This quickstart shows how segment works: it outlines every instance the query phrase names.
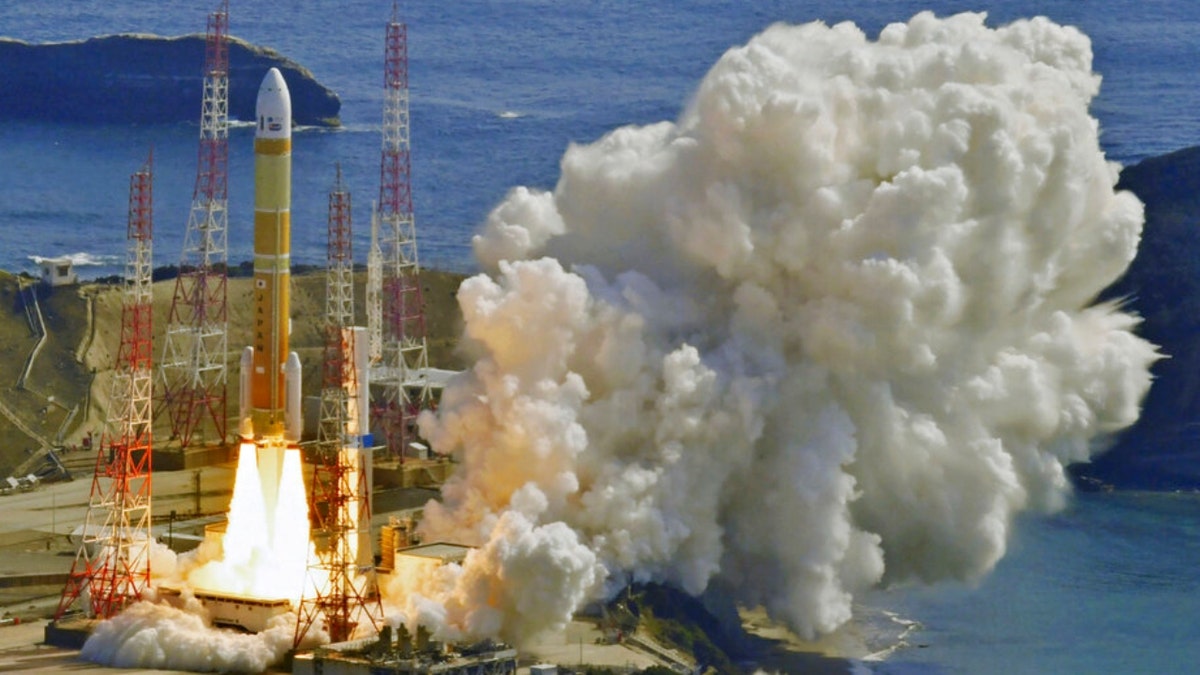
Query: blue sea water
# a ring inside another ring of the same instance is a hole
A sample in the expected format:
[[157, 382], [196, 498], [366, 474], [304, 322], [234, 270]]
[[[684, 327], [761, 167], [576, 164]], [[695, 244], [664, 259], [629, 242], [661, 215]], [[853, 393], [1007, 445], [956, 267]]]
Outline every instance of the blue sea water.
[[[849, 3], [832, 0], [663, 0], [658, 2], [515, 0], [409, 0], [400, 5], [409, 30], [414, 199], [422, 265], [472, 272], [470, 237], [492, 206], [517, 184], [553, 188], [561, 155], [570, 142], [587, 142], [620, 125], [676, 118], [697, 83], [720, 55], [776, 21], [853, 20], [870, 35], [925, 8], [940, 13], [986, 10], [993, 25], [1036, 14], [1079, 27], [1091, 37], [1103, 89], [1093, 108], [1108, 156], [1124, 164], [1200, 143], [1200, 5], [1186, 0], [979, 0], [975, 2], [884, 0]], [[1084, 495], [1061, 515], [1024, 519], [1007, 558], [978, 588], [905, 589], [874, 594], [869, 601], [921, 624], [880, 672], [1173, 672], [1194, 670], [1200, 653], [1199, 545], [1200, 499], [1168, 495]], [[156, 265], [178, 262], [196, 163], [197, 124], [79, 126], [11, 121], [0, 127], [0, 269], [35, 271], [31, 257], [76, 254], [96, 265], [82, 270], [88, 277], [118, 273], [123, 255], [128, 177], [154, 148]], [[299, 129], [294, 152], [294, 258], [315, 265], [324, 260], [326, 195], [338, 161], [354, 194], [356, 234], [361, 260], [369, 208], [377, 188], [383, 27], [393, 4], [386, 0], [296, 1], [231, 0], [231, 26], [237, 37], [272, 47], [303, 64], [341, 96], [343, 129]], [[147, 0], [8, 0], [0, 5], [0, 35], [31, 41], [71, 40], [122, 31], [174, 35], [201, 31], [217, 1]], [[250, 259], [251, 130], [234, 127], [230, 145], [230, 261]]]
[[[560, 155], [570, 142], [588, 142], [619, 125], [674, 119], [705, 72], [723, 52], [776, 21], [855, 21], [869, 34], [926, 8], [942, 14], [985, 9], [994, 25], [1039, 13], [1078, 26], [1093, 38], [1096, 68], [1105, 79], [1094, 109], [1108, 156], [1125, 163], [1195, 144], [1200, 121], [1200, 42], [1200, 9], [1186, 1], [1146, 0], [974, 2], [883, 0], [862, 3], [706, 0], [635, 3], [607, 0], [571, 4], [545, 0], [407, 0], [401, 10], [409, 28], [414, 197], [422, 264], [464, 271], [473, 270], [470, 235], [512, 185], [554, 187]], [[129, 175], [155, 148], [156, 264], [177, 263], [194, 180], [197, 124], [73, 126], [21, 122], [0, 126], [0, 269], [34, 270], [30, 257], [82, 253], [105, 265], [84, 271], [89, 277], [119, 272]], [[342, 97], [342, 130], [301, 129], [295, 141], [294, 256], [299, 262], [320, 263], [324, 258], [325, 201], [336, 161], [341, 161], [356, 204], [358, 241], [365, 242], [368, 207], [377, 194], [383, 24], [392, 9], [387, 0], [351, 0], [333, 5], [306, 0], [284, 4], [255, 0], [231, 2], [232, 33], [296, 58]], [[201, 31], [217, 1], [10, 0], [0, 4], [0, 35], [32, 41], [72, 40], [119, 31], [174, 35]], [[230, 260], [249, 260], [251, 129], [231, 131]]]
[[866, 602], [886, 609], [918, 625], [905, 639], [908, 645], [894, 652], [884, 664], [872, 664], [872, 671], [891, 675], [1053, 673], [1187, 673], [1200, 671], [1200, 535], [1200, 494], [1120, 493], [1084, 493], [1059, 515], [1030, 515], [1020, 520], [1008, 554], [979, 586], [943, 586], [877, 591]]

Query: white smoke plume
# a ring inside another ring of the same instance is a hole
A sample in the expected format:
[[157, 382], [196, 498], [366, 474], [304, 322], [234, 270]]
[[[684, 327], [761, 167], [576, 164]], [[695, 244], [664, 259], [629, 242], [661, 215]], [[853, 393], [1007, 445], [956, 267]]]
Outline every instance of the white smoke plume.
[[81, 650], [81, 658], [119, 668], [148, 668], [210, 672], [260, 673], [280, 661], [291, 648], [295, 629], [295, 615], [277, 616], [266, 630], [257, 634], [246, 634], [212, 628], [206, 621], [202, 611], [187, 611], [166, 605], [143, 601], [132, 605], [117, 616], [98, 625]]
[[852, 24], [776, 25], [719, 59], [678, 121], [617, 129], [595, 143], [568, 148], [553, 193], [518, 187], [491, 215], [474, 248], [488, 272], [465, 281], [459, 293], [472, 369], [446, 389], [439, 411], [420, 420], [435, 449], [462, 462], [439, 503], [428, 506], [424, 534], [481, 545], [463, 565], [397, 584], [393, 620], [433, 622], [444, 637], [498, 634], [517, 642], [631, 581], [660, 581], [697, 594], [719, 579], [744, 604], [761, 605], [805, 636], [832, 630], [850, 618], [853, 594], [880, 582], [979, 578], [1001, 559], [1017, 512], [1060, 507], [1068, 491], [1063, 466], [1088, 459], [1104, 436], [1135, 421], [1157, 350], [1133, 334], [1136, 318], [1092, 301], [1134, 258], [1143, 222], [1142, 206], [1132, 194], [1114, 192], [1119, 167], [1105, 160], [1088, 106], [1100, 85], [1086, 35], [1041, 18], [990, 29], [981, 13], [938, 18], [925, 12], [870, 39]]
[[[297, 615], [288, 613], [273, 618], [266, 630], [256, 634], [244, 634], [212, 626], [207, 610], [192, 595], [189, 579], [195, 571], [221, 559], [220, 552], [207, 542], [191, 552], [177, 555], [163, 544], [152, 542], [151, 551], [152, 588], [143, 600], [134, 604], [110, 620], [100, 623], [89, 637], [80, 653], [83, 659], [113, 667], [183, 670], [198, 672], [234, 672], [257, 673], [279, 663], [293, 646]], [[156, 589], [164, 585], [181, 590], [185, 600], [183, 608], [176, 608], [158, 596]], [[316, 630], [306, 642], [314, 644], [329, 641], [324, 631]]]

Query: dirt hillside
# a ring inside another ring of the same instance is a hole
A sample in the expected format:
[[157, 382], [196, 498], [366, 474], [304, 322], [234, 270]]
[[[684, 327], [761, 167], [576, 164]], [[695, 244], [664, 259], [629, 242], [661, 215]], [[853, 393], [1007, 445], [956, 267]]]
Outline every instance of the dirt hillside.
[[[33, 279], [0, 271], [0, 481], [31, 454], [47, 444], [77, 446], [89, 431], [99, 434], [107, 415], [115, 365], [121, 338], [123, 288], [120, 284], [92, 283], [52, 289]], [[322, 271], [310, 271], [293, 277], [291, 345], [304, 363], [304, 396], [317, 395], [320, 385], [321, 327], [325, 298], [325, 277]], [[454, 369], [464, 367], [454, 349], [462, 320], [454, 297], [463, 276], [426, 269], [422, 275], [431, 366]], [[227, 362], [229, 410], [236, 414], [238, 361], [242, 346], [250, 343], [251, 277], [230, 277], [227, 288], [229, 328]], [[155, 283], [153, 316], [154, 356], [159, 359], [176, 281], [170, 278]], [[365, 324], [363, 293], [364, 273], [356, 279], [357, 324]], [[165, 415], [156, 417], [155, 438], [167, 438]]]

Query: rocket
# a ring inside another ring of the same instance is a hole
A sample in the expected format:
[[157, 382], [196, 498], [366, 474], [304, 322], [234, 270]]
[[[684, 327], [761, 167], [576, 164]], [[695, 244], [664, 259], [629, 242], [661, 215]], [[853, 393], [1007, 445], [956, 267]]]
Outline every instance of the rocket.
[[253, 343], [243, 351], [240, 384], [240, 433], [244, 440], [259, 446], [281, 447], [298, 443], [302, 428], [300, 386], [301, 369], [298, 356], [288, 350], [289, 337], [291, 156], [291, 104], [288, 88], [278, 68], [271, 68], [262, 80], [256, 101], [254, 226]]
[[253, 290], [252, 344], [244, 348], [240, 361], [239, 448], [237, 473], [226, 532], [222, 535], [223, 563], [238, 566], [253, 565], [249, 590], [241, 591], [254, 597], [283, 598], [298, 602], [303, 590], [311, 543], [300, 444], [302, 426], [300, 357], [289, 350], [291, 151], [291, 104], [288, 88], [278, 69], [271, 68], [262, 80], [256, 101]]

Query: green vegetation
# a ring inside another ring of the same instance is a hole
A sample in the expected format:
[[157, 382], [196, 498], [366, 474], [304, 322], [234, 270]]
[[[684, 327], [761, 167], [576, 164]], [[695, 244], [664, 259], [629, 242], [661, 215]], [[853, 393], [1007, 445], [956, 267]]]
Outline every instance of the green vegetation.
[[732, 641], [724, 639], [726, 632], [717, 619], [696, 599], [670, 587], [654, 584], [649, 584], [635, 588], [624, 601], [624, 609], [639, 619], [640, 627], [656, 640], [677, 650], [692, 655], [702, 668], [710, 668], [722, 673], [736, 673], [738, 669], [728, 655], [733, 649]]

